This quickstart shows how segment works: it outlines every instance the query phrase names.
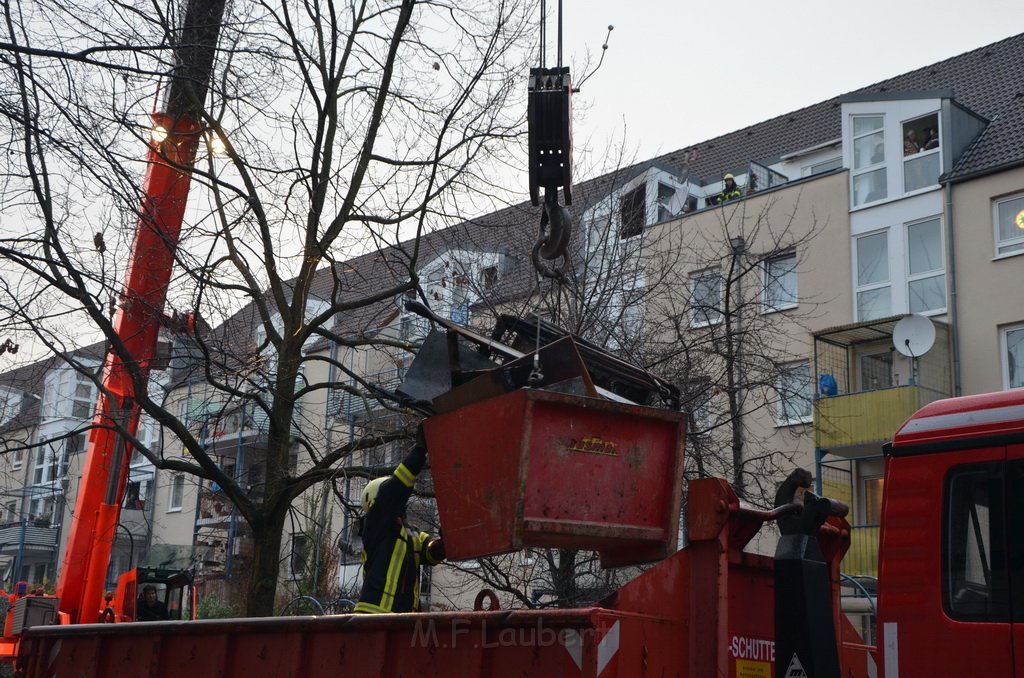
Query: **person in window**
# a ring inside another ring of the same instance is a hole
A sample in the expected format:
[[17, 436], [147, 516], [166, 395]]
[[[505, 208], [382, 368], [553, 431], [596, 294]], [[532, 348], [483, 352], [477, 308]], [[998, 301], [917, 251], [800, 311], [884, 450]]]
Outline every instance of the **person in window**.
[[917, 141], [916, 130], [910, 129], [906, 134], [904, 141], [904, 156], [915, 154], [921, 151], [921, 147]]
[[156, 587], [150, 584], [143, 587], [143, 595], [138, 602], [136, 620], [139, 621], [155, 621], [168, 620], [169, 616], [167, 608], [164, 602], [158, 599]]
[[733, 174], [729, 173], [724, 175], [724, 187], [722, 191], [716, 198], [716, 204], [720, 204], [732, 200], [741, 198], [743, 195], [736, 183]]
[[872, 153], [871, 160], [871, 164], [876, 164], [884, 161], [884, 145], [881, 143], [877, 143]]
[[931, 150], [939, 147], [939, 139], [937, 129], [933, 127], [925, 128], [926, 140], [923, 150]]
[[368, 483], [361, 496], [361, 502], [364, 513], [361, 526], [363, 549], [361, 556], [363, 568], [363, 585], [359, 600], [354, 609], [355, 613], [415, 612], [419, 610], [420, 571], [423, 564], [434, 566], [445, 558], [443, 540], [413, 528], [407, 524], [406, 509], [416, 478], [426, 462], [426, 445], [421, 426], [415, 444], [391, 476], [375, 479]]

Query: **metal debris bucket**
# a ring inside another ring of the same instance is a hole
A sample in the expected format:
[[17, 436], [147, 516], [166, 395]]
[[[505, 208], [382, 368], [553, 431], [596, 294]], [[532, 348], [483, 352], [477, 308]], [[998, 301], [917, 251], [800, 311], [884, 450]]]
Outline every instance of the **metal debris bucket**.
[[686, 418], [682, 413], [601, 399], [524, 388], [431, 417], [424, 422], [435, 492], [448, 559], [469, 559], [534, 547], [598, 550], [603, 568], [663, 559], [677, 547]]

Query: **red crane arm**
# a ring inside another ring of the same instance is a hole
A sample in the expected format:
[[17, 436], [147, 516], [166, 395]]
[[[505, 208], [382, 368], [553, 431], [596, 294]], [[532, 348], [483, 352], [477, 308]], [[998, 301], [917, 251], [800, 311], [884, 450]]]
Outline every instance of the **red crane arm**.
[[180, 233], [199, 141], [203, 131], [200, 114], [210, 81], [225, 0], [189, 0], [181, 30], [174, 33], [174, 64], [160, 111], [153, 114], [154, 130], [162, 130], [150, 143], [143, 199], [121, 304], [113, 326], [132, 363], [125, 363], [114, 350], [107, 354], [102, 381], [103, 387], [92, 429], [57, 589], [62, 609], [74, 624], [97, 622], [132, 451], [119, 429], [135, 435], [140, 414], [132, 372], [136, 371], [146, 385], [155, 355], [163, 310]]

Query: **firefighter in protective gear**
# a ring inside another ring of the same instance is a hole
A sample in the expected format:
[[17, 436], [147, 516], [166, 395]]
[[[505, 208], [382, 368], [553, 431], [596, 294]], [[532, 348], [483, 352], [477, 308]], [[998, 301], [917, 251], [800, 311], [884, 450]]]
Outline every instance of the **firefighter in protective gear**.
[[741, 198], [743, 195], [736, 183], [733, 174], [724, 174], [724, 187], [722, 192], [717, 196], [716, 203], [720, 204], [732, 200]]
[[363, 543], [362, 555], [363, 583], [359, 600], [355, 607], [355, 613], [415, 612], [419, 610], [420, 584], [420, 570], [422, 565], [435, 565], [444, 559], [443, 541], [408, 525], [406, 521], [406, 505], [411, 495], [416, 478], [426, 462], [426, 447], [421, 428], [417, 436], [417, 442], [391, 476], [376, 479], [368, 483], [360, 498], [364, 514], [361, 531]]

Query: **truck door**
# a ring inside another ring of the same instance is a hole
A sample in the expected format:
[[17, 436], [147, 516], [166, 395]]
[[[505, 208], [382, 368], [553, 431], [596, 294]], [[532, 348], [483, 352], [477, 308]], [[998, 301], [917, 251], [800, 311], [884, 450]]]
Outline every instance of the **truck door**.
[[1007, 554], [1012, 612], [1012, 631], [1014, 676], [1024, 678], [1024, 445], [1016, 444], [1007, 448], [1006, 494], [1007, 498], [1007, 527], [1008, 531]]
[[1013, 676], [1013, 642], [1011, 628], [1005, 518], [1005, 446], [950, 452], [901, 456], [888, 460], [879, 581], [879, 642], [885, 678], [915, 678], [919, 676]]

